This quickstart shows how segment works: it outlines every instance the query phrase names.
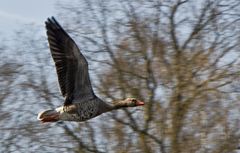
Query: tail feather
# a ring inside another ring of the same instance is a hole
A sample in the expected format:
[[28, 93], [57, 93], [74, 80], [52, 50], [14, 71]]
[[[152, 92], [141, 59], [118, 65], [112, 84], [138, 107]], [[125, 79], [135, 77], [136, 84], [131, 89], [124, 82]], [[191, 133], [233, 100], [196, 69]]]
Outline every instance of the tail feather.
[[37, 119], [44, 123], [45, 122], [55, 122], [59, 120], [59, 112], [58, 112], [54, 110], [45, 110], [47, 111], [43, 111], [39, 113]]

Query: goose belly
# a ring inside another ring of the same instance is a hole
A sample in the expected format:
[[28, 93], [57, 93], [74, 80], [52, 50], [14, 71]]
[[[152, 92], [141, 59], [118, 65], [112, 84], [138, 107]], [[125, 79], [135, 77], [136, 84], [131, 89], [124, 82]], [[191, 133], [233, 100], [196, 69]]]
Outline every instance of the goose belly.
[[100, 105], [98, 101], [96, 100], [89, 100], [87, 101], [75, 102], [71, 105], [67, 106], [63, 106], [56, 108], [56, 111], [60, 113], [60, 120], [65, 121], [73, 121], [80, 122], [88, 120], [97, 116], [101, 114], [99, 110], [99, 105]]
[[76, 104], [77, 108], [77, 112], [76, 117], [77, 117], [79, 121], [85, 121], [92, 118], [96, 117], [98, 113], [98, 108], [96, 104], [92, 102], [86, 102], [84, 103], [78, 103]]
[[97, 116], [98, 114], [98, 103], [96, 103], [93, 101], [88, 102], [74, 103], [73, 105], [69, 106], [65, 106], [61, 108], [62, 109], [58, 111], [61, 112], [61, 120], [70, 121], [77, 121], [79, 122], [88, 120]]

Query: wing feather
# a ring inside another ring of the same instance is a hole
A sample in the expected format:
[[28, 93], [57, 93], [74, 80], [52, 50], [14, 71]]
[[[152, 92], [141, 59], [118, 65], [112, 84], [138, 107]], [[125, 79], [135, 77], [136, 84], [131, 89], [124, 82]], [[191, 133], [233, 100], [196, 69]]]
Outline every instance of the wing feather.
[[77, 98], [80, 99], [90, 99], [95, 96], [92, 88], [89, 76], [88, 69], [88, 64], [85, 58], [80, 51], [78, 47], [73, 40], [64, 30], [56, 20], [52, 17], [53, 18], [48, 18], [46, 22], [45, 21], [47, 32], [48, 40], [52, 57], [55, 63], [56, 71], [58, 76], [58, 80], [62, 95], [65, 97], [65, 105], [71, 104], [73, 100]]

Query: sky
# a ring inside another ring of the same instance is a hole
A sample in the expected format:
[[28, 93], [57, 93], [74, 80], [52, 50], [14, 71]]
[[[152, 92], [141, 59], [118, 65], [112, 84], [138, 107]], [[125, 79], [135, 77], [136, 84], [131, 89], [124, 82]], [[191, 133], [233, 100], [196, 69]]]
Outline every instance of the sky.
[[56, 15], [56, 6], [57, 0], [1, 0], [0, 3], [0, 40], [4, 38], [4, 37], [8, 37], [12, 34], [22, 26], [26, 24], [33, 24], [40, 25], [44, 26], [44, 23], [47, 17], [54, 16]]

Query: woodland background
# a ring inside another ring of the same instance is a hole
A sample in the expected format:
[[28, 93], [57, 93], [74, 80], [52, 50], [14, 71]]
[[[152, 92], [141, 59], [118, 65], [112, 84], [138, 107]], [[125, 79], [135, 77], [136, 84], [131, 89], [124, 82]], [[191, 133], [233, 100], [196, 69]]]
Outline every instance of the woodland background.
[[110, 112], [86, 122], [82, 123], [63, 122], [48, 124], [42, 124], [36, 118], [39, 111], [61, 105], [63, 101], [59, 91], [54, 65], [50, 55], [46, 35], [38, 34], [45, 28], [32, 25], [27, 25], [17, 32], [10, 43], [0, 41], [0, 152], [33, 152], [37, 153], [58, 152], [81, 153], [97, 152], [102, 153], [216, 153], [235, 153], [239, 146], [240, 128], [240, 58], [240, 1], [235, 0], [99, 0], [74, 0], [70, 2], [59, 1], [56, 8], [58, 13], [55, 17], [77, 43], [89, 62], [90, 75], [95, 92], [98, 96], [110, 103], [116, 100], [128, 97], [136, 97], [144, 102], [146, 106]]

